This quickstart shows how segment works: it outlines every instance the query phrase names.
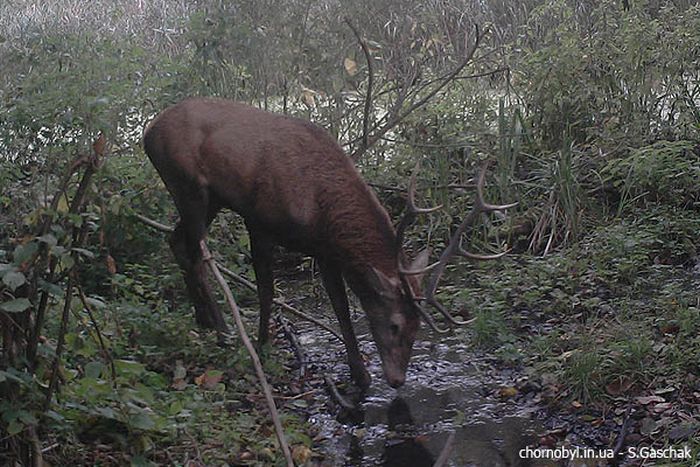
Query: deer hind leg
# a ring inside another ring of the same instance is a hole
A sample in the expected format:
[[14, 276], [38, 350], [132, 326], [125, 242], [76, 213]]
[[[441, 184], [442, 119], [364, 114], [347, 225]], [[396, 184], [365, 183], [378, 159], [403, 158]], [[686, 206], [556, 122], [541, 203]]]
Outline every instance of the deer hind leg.
[[208, 227], [218, 211], [213, 205], [209, 204], [207, 195], [199, 198], [194, 197], [187, 200], [175, 199], [181, 218], [170, 239], [170, 245], [177, 261], [182, 270], [189, 295], [195, 307], [195, 321], [202, 327], [227, 332], [228, 328], [214, 299], [207, 280], [207, 271], [204, 263], [200, 242], [205, 236]]
[[258, 339], [257, 345], [259, 350], [266, 344], [269, 338], [269, 322], [272, 310], [274, 278], [272, 265], [273, 261], [273, 249], [274, 245], [270, 238], [264, 233], [249, 223], [246, 223], [250, 237], [252, 261], [256, 277], [256, 282], [260, 308]]
[[358, 343], [351, 323], [348, 300], [346, 291], [340, 268], [336, 265], [322, 261], [319, 262], [322, 280], [340, 325], [341, 332], [345, 345], [352, 377], [356, 384], [362, 389], [367, 389], [371, 381], [371, 377], [365, 367], [358, 347]]

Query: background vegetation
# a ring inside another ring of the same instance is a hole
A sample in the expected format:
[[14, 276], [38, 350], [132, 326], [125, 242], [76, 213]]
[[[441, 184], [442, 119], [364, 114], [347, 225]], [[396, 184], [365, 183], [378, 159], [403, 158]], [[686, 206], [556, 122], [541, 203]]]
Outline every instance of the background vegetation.
[[[490, 198], [521, 203], [507, 220], [493, 219], [471, 239], [477, 244], [509, 244], [514, 255], [498, 264], [455, 267], [443, 299], [478, 310], [472, 341], [497, 355], [503, 364], [524, 367], [554, 411], [580, 411], [591, 416], [635, 405], [634, 436], [660, 446], [691, 442], [697, 456], [700, 353], [700, 262], [700, 7], [691, 0], [589, 1], [429, 1], [369, 0], [162, 1], [9, 0], [0, 4], [0, 327], [0, 463], [44, 457], [57, 464], [67, 459], [91, 463], [183, 463], [195, 455], [207, 462], [274, 462], [278, 453], [260, 401], [251, 395], [252, 372], [244, 355], [217, 348], [213, 337], [195, 330], [177, 271], [162, 236], [139, 223], [134, 213], [173, 222], [174, 208], [139, 146], [144, 123], [166, 106], [190, 95], [218, 95], [309, 119], [334, 133], [395, 217], [400, 214], [407, 175], [418, 160], [422, 164], [419, 189], [424, 203], [443, 203], [446, 209], [412, 228], [410, 248], [417, 250], [428, 241], [438, 249], [470, 204], [470, 180], [481, 159], [493, 159]], [[228, 214], [213, 227], [211, 242], [230, 267], [251, 277], [245, 233], [236, 217]], [[302, 417], [289, 406], [284, 419], [299, 462], [313, 446]], [[451, 77], [475, 42], [477, 23], [483, 36], [471, 62]], [[268, 363], [273, 380], [287, 385], [279, 358]], [[372, 61], [370, 69], [351, 24], [365, 41]], [[364, 110], [371, 75], [372, 106]]]

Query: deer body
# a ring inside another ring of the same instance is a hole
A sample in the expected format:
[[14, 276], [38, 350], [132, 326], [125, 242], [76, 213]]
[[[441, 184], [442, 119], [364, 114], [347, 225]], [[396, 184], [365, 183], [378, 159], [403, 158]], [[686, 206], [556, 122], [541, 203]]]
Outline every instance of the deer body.
[[[194, 303], [197, 323], [203, 326], [223, 330], [227, 328], [208, 286], [200, 246], [209, 225], [221, 208], [229, 208], [242, 215], [250, 235], [253, 264], [256, 275], [260, 308], [259, 344], [266, 342], [273, 295], [272, 248], [275, 243], [313, 256], [318, 260], [323, 282], [339, 321], [353, 378], [362, 387], [369, 386], [369, 375], [364, 367], [350, 319], [344, 280], [358, 297], [365, 311], [381, 358], [386, 379], [394, 388], [403, 384], [412, 346], [420, 321], [414, 297], [420, 296], [418, 276], [400, 277], [401, 248], [389, 216], [337, 143], [322, 129], [306, 121], [270, 113], [241, 104], [219, 99], [190, 98], [163, 111], [147, 128], [144, 137], [145, 150], [173, 197], [181, 218], [171, 238], [171, 247], [184, 273], [189, 294]], [[416, 261], [424, 266], [427, 256]]]

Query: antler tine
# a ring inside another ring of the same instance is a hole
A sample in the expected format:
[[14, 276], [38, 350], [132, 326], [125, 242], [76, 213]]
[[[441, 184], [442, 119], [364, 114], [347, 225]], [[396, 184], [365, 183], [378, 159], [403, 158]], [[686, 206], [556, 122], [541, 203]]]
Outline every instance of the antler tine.
[[420, 169], [420, 162], [417, 162], [410, 179], [407, 191], [407, 201], [404, 215], [397, 227], [397, 243], [400, 247], [403, 243], [404, 234], [407, 227], [414, 221], [417, 214], [421, 214], [433, 212], [442, 208], [442, 205], [429, 208], [420, 208], [416, 206], [415, 199], [416, 183], [417, 175]]
[[435, 323], [433, 319], [427, 311], [420, 304], [416, 303], [416, 306], [420, 314], [432, 330], [440, 334], [445, 334], [450, 332], [450, 328], [439, 328]]
[[[474, 207], [467, 217], [474, 223], [477, 217], [483, 212], [499, 211], [511, 208], [517, 206], [518, 202], [500, 205], [496, 205], [485, 202], [483, 193], [485, 182], [485, 177], [489, 163], [487, 160], [482, 166], [478, 177], [477, 186], [477, 199]], [[505, 251], [497, 254], [489, 255], [484, 255], [472, 253], [462, 248], [461, 243], [461, 235], [467, 227], [464, 221], [458, 230], [459, 243], [456, 253], [467, 258], [479, 261], [483, 261], [497, 259], [506, 255], [510, 250]], [[473, 213], [473, 221], [471, 218]]]
[[437, 206], [429, 208], [418, 208], [415, 203], [416, 180], [418, 171], [420, 170], [420, 162], [418, 162], [411, 177], [409, 182], [408, 193], [408, 199], [407, 201], [411, 211], [417, 214], [422, 213], [428, 213], [436, 211], [442, 208], [442, 204]]
[[479, 211], [488, 212], [505, 210], [517, 206], [519, 202], [501, 205], [495, 205], [485, 202], [483, 192], [486, 174], [489, 163], [487, 160], [482, 166], [479, 174], [476, 189], [477, 187], [477, 196], [476, 205]]
[[401, 264], [399, 267], [399, 273], [405, 276], [415, 275], [419, 275], [423, 274], [432, 270], [441, 263], [437, 261], [423, 268], [417, 269], [405, 269]]
[[457, 253], [461, 256], [466, 258], [475, 260], [480, 261], [484, 261], [497, 259], [502, 257], [509, 253], [511, 250], [510, 248], [506, 250], [499, 253], [487, 255], [478, 254], [472, 253], [464, 249], [461, 244], [461, 238], [459, 248]]
[[431, 296], [426, 298], [427, 303], [433, 307], [437, 310], [452, 324], [459, 326], [468, 325], [474, 322], [476, 318], [474, 318], [467, 320], [461, 320], [456, 318], [450, 314], [447, 310], [438, 300], [434, 298], [433, 294], [431, 292]]
[[491, 260], [498, 259], [504, 256], [509, 253], [512, 249], [509, 249], [500, 253], [489, 255], [482, 255], [469, 252], [460, 248], [459, 255], [469, 259], [472, 259], [478, 261], [486, 261]]

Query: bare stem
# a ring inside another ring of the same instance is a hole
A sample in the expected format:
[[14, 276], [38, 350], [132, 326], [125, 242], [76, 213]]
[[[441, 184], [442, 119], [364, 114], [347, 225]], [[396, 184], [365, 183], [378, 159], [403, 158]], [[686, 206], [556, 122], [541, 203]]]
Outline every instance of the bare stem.
[[218, 282], [223, 291], [237, 327], [240, 337], [250, 356], [265, 397], [278, 440], [286, 460], [288, 467], [294, 467], [294, 464], [274, 400], [258, 355], [245, 330], [241, 315], [232, 293], [229, 287], [216, 264], [204, 241], [200, 241], [200, 246], [203, 255], [203, 259], [208, 265], [217, 282]]

